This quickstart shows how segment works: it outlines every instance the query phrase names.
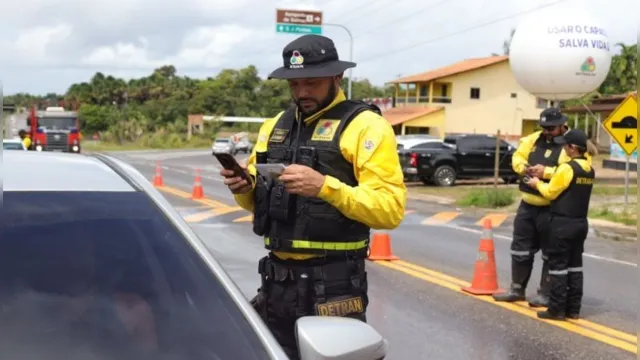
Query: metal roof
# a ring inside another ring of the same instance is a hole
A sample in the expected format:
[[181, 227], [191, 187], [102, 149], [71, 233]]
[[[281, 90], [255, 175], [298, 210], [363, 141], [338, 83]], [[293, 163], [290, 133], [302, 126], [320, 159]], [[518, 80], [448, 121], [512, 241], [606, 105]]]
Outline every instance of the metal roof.
[[2, 169], [0, 174], [3, 179], [3, 191], [10, 191], [136, 191], [130, 184], [111, 168], [97, 158], [76, 154], [49, 152], [21, 151], [4, 151], [2, 157]]

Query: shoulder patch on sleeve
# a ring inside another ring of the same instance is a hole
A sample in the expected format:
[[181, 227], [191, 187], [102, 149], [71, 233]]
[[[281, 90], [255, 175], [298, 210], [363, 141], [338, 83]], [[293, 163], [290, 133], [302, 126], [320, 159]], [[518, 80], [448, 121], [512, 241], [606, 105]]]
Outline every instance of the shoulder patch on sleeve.
[[373, 151], [377, 147], [377, 143], [372, 139], [368, 138], [363, 142], [363, 146], [366, 151]]

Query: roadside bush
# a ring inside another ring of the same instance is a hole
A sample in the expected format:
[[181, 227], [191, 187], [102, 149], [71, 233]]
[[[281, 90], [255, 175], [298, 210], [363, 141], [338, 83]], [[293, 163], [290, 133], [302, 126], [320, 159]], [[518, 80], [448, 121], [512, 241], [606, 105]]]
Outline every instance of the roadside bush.
[[514, 192], [509, 189], [473, 189], [468, 194], [457, 201], [457, 204], [461, 206], [471, 206], [487, 208], [495, 208], [508, 206], [514, 203], [515, 198]]
[[601, 207], [599, 208], [595, 208], [590, 210], [589, 215], [591, 217], [610, 221], [627, 225], [637, 225], [637, 212], [630, 210], [625, 211], [621, 209], [613, 210], [608, 207]]

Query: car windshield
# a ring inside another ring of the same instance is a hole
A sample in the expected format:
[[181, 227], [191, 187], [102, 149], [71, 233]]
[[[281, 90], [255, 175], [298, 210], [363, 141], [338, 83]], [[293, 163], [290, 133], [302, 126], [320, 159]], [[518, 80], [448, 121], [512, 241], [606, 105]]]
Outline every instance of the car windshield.
[[197, 252], [143, 192], [4, 192], [0, 226], [0, 359], [49, 359], [53, 360], [108, 359], [264, 359], [268, 357], [259, 339], [246, 318]]
[[229, 140], [227, 139], [216, 139], [215, 142], [217, 144], [228, 144], [229, 142]]
[[3, 142], [3, 150], [23, 150], [23, 146], [21, 143], [15, 142]]
[[50, 129], [67, 129], [71, 127], [76, 127], [76, 118], [54, 117], [39, 117], [38, 120], [38, 126]]

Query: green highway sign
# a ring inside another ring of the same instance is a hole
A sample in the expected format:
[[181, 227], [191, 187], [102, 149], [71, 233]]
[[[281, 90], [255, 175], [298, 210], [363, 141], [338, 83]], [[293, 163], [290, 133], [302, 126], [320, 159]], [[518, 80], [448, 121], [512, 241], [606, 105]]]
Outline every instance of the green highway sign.
[[322, 35], [322, 26], [299, 25], [289, 24], [276, 24], [276, 32], [281, 33], [305, 34], [313, 34]]
[[314, 34], [318, 35], [322, 34], [323, 13], [319, 11], [299, 10], [292, 10], [276, 9], [276, 32], [279, 33], [304, 34]]

